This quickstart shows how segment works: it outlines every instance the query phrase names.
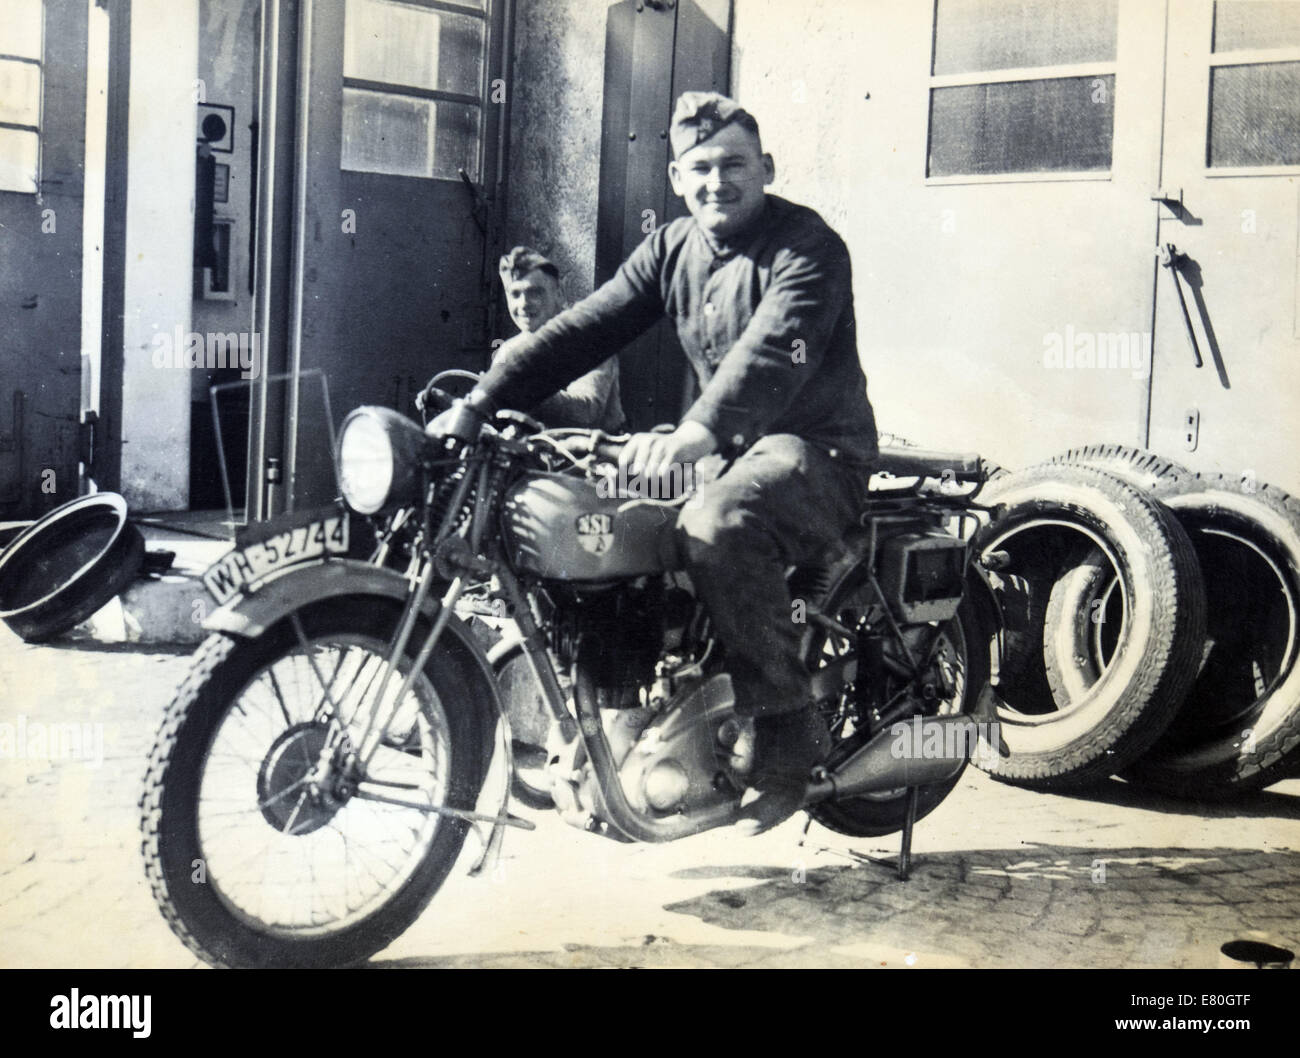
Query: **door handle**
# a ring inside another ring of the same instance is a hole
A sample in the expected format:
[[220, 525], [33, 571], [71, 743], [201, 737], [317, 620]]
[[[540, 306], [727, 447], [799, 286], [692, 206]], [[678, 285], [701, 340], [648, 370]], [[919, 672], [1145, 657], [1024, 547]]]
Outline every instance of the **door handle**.
[[1182, 287], [1182, 280], [1179, 269], [1180, 263], [1186, 256], [1179, 252], [1173, 243], [1167, 243], [1159, 249], [1160, 264], [1171, 271], [1187, 334], [1193, 353], [1196, 368], [1202, 367], [1204, 362], [1192, 323]]

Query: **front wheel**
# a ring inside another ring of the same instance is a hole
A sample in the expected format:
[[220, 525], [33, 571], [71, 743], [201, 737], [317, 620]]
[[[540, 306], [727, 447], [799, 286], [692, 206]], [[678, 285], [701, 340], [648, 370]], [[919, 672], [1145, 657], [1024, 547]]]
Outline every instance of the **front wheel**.
[[213, 966], [346, 966], [387, 946], [417, 918], [454, 866], [468, 829], [465, 820], [424, 810], [435, 805], [471, 810], [483, 779], [485, 711], [456, 656], [438, 650], [400, 702], [394, 701], [412, 658], [403, 658], [383, 697], [393, 711], [387, 730], [364, 770], [347, 773], [331, 759], [363, 744], [363, 729], [379, 691], [399, 608], [385, 600], [333, 600], [305, 609], [251, 641], [212, 636], [199, 648], [194, 667], [168, 708], [148, 766], [141, 805], [145, 871], [163, 916], [189, 948]]

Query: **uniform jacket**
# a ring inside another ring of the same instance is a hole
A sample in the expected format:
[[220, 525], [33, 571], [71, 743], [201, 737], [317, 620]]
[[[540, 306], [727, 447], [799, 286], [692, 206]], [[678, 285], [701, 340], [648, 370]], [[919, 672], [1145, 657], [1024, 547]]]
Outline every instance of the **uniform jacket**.
[[692, 218], [680, 218], [648, 235], [605, 285], [531, 334], [522, 334], [508, 341], [479, 388], [502, 407], [530, 407], [635, 339], [664, 315], [670, 318], [699, 382], [700, 395], [683, 417], [706, 425], [725, 447], [742, 451], [764, 434], [791, 433], [854, 461], [871, 462], [877, 455], [876, 428], [857, 351], [849, 253], [841, 238], [812, 210], [770, 194], [757, 221], [727, 245], [716, 251]]

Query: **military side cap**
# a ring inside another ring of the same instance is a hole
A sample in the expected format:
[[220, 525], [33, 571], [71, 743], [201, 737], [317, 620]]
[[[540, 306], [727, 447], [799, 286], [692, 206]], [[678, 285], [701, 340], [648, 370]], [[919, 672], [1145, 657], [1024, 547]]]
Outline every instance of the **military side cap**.
[[670, 132], [670, 140], [675, 157], [679, 158], [689, 149], [707, 140], [729, 124], [737, 123], [758, 136], [757, 121], [733, 99], [714, 92], [688, 91], [679, 96], [674, 112]]
[[499, 264], [500, 274], [513, 280], [519, 280], [533, 271], [539, 269], [558, 279], [560, 270], [554, 263], [537, 251], [527, 246], [517, 246], [501, 257]]

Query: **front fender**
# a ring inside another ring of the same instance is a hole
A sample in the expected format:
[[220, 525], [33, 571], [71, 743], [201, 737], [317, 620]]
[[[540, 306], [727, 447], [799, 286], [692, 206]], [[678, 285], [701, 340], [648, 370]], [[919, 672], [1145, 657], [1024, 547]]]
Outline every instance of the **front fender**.
[[[390, 569], [351, 559], [332, 559], [319, 564], [297, 567], [251, 592], [237, 597], [211, 613], [202, 624], [205, 630], [242, 638], [257, 638], [288, 615], [324, 600], [343, 596], [381, 598], [405, 604], [410, 584], [404, 576]], [[497, 717], [504, 716], [491, 665], [482, 648], [463, 620], [454, 612], [447, 623], [442, 642], [458, 653], [469, 670], [481, 676], [482, 690], [491, 703]], [[438, 600], [430, 596], [423, 607], [423, 615], [430, 623], [435, 618]]]

